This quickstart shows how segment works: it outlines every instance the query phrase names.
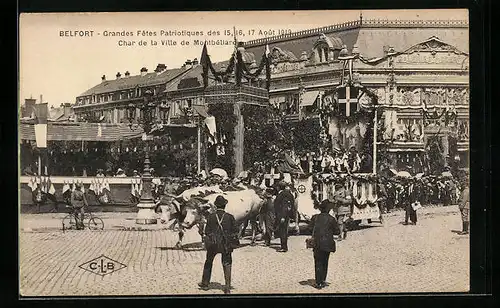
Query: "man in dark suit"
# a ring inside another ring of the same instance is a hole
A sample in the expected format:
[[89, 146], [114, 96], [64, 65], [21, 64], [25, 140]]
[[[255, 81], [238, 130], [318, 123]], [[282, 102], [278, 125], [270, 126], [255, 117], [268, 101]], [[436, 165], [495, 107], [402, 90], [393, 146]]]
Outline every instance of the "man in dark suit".
[[222, 263], [225, 281], [224, 294], [230, 294], [231, 282], [232, 252], [235, 246], [239, 245], [238, 236], [238, 228], [234, 216], [224, 211], [225, 207], [228, 202], [221, 194], [216, 199], [214, 203], [217, 209], [215, 213], [211, 213], [208, 217], [205, 229], [205, 244], [207, 251], [206, 260], [204, 266], [202, 279], [201, 283], [198, 284], [201, 289], [208, 290], [211, 276], [213, 261], [218, 252], [222, 254]]
[[405, 220], [404, 225], [408, 225], [408, 219], [411, 225], [416, 225], [417, 221], [417, 211], [413, 208], [413, 204], [417, 201], [420, 194], [419, 186], [414, 179], [408, 179], [405, 188], [405, 194], [402, 199], [404, 203], [405, 209]]
[[294, 199], [293, 195], [290, 190], [286, 189], [286, 185], [283, 181], [277, 184], [278, 194], [274, 202], [276, 222], [278, 223], [277, 232], [280, 238], [281, 245], [281, 249], [278, 250], [278, 252], [287, 252], [288, 250], [287, 239], [288, 241], [288, 230], [290, 218], [293, 209], [294, 203]]
[[265, 193], [266, 200], [260, 211], [261, 218], [264, 224], [264, 234], [263, 238], [266, 246], [270, 246], [271, 241], [274, 231], [275, 218], [274, 203], [274, 189], [268, 188]]
[[313, 231], [312, 238], [313, 236], [314, 246], [313, 250], [314, 254], [316, 288], [320, 289], [326, 286], [325, 282], [328, 270], [328, 264], [330, 253], [334, 253], [336, 250], [336, 245], [334, 239], [334, 235], [340, 235], [340, 229], [336, 219], [328, 213], [333, 204], [328, 200], [323, 200], [318, 207], [321, 212], [322, 213], [314, 215], [311, 219], [311, 224]]

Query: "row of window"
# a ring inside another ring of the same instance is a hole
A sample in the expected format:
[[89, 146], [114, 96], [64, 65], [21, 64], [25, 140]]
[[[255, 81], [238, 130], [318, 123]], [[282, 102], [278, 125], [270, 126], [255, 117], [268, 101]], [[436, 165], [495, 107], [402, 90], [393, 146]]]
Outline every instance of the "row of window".
[[[164, 121], [167, 121], [169, 117], [177, 117], [184, 116], [188, 110], [192, 110], [193, 105], [199, 105], [203, 104], [203, 100], [200, 96], [199, 98], [179, 100], [170, 105], [170, 108], [162, 108], [158, 107], [153, 112], [153, 118]], [[79, 116], [80, 121], [94, 121], [103, 117], [103, 122], [110, 123], [119, 123], [128, 121], [128, 114], [126, 108], [113, 108], [115, 109], [101, 110], [97, 110], [84, 113]], [[143, 117], [143, 112], [137, 107], [135, 114], [136, 119]], [[161, 104], [165, 105], [165, 101]]]
[[[97, 103], [103, 103], [108, 102], [135, 98], [139, 97], [144, 94], [142, 89], [138, 87], [137, 88], [128, 90], [119, 91], [111, 93], [97, 94], [77, 98], [76, 105], [83, 105]], [[165, 85], [161, 85], [150, 89], [153, 91], [153, 95], [157, 95], [161, 93], [165, 90]]]

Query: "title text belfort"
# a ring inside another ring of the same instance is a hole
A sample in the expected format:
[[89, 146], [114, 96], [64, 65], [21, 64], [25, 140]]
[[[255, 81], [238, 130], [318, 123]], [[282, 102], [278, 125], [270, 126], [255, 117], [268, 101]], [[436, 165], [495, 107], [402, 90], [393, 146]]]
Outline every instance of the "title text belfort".
[[114, 37], [155, 37], [159, 36], [168, 37], [179, 37], [214, 36], [243, 36], [247, 35], [251, 36], [256, 35], [262, 35], [269, 36], [286, 34], [291, 33], [291, 29], [263, 29], [237, 30], [235, 31], [231, 29], [221, 30], [195, 31], [183, 30], [168, 30], [152, 31], [148, 30], [126, 31], [110, 31], [106, 30], [101, 32], [97, 32], [93, 30], [59, 30], [59, 37], [91, 37], [95, 36]]

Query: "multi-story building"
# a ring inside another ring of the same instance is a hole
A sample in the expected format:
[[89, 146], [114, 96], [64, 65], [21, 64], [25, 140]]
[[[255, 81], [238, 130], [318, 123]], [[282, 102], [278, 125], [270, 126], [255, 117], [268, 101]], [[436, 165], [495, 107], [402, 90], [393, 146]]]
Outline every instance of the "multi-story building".
[[[272, 52], [270, 104], [283, 112], [290, 121], [299, 120], [304, 114], [313, 115], [321, 104], [323, 92], [340, 85], [347, 70], [339, 56], [353, 56], [352, 77], [377, 96], [378, 102], [388, 113], [378, 115], [387, 123], [391, 119], [394, 130], [390, 136], [384, 133], [381, 139], [392, 139], [387, 151], [394, 159], [394, 167], [409, 164], [419, 159], [425, 151], [429, 136], [452, 136], [457, 143], [448, 154], [465, 164], [468, 162], [469, 88], [468, 22], [457, 20], [414, 21], [410, 20], [364, 20], [360, 16], [360, 20], [252, 41], [244, 43], [244, 61], [251, 66], [256, 66], [255, 60], [261, 58], [267, 44]], [[204, 103], [202, 68], [197, 62], [187, 61], [182, 68], [169, 70], [163, 65], [159, 65], [153, 74], [143, 68], [140, 75], [132, 76], [127, 72], [123, 78], [119, 72], [114, 80], [105, 80], [77, 97], [74, 109], [76, 114], [80, 116], [92, 114], [115, 124], [126, 118], [126, 109], [129, 104], [141, 99], [142, 89], [152, 87], [168, 107], [157, 111], [157, 118], [169, 122], [179, 121], [187, 109]], [[424, 108], [456, 114], [452, 122], [446, 117], [432, 119], [424, 118]], [[223, 69], [227, 62], [214, 64], [218, 70]]]
[[[459, 160], [464, 167], [468, 161], [468, 142], [469, 114], [468, 21], [452, 20], [412, 21], [365, 20], [361, 18], [356, 21], [246, 42], [244, 46], [249, 64], [262, 56], [267, 43], [270, 49], [272, 60], [272, 78], [270, 92], [270, 103], [282, 112], [288, 120], [297, 121], [305, 116], [312, 117], [321, 105], [324, 92], [340, 85], [348, 70], [339, 56], [354, 56], [352, 68], [352, 78], [374, 94], [385, 111], [379, 117], [382, 123], [392, 122], [393, 134], [383, 133], [379, 141], [391, 141], [386, 149], [395, 169], [420, 161], [426, 150], [427, 141], [431, 136], [447, 140], [441, 143], [450, 158]], [[197, 85], [190, 88], [167, 87], [168, 97], [175, 103], [187, 99], [203, 100], [201, 68], [181, 78], [178, 83], [189, 79], [191, 84]], [[443, 113], [457, 115], [451, 122], [447, 116], [436, 119], [425, 118], [424, 108]]]
[[[109, 80], [103, 75], [100, 83], [86, 91], [77, 97], [73, 109], [79, 121], [98, 121], [106, 123], [120, 123], [128, 121], [127, 114], [127, 109], [130, 104], [136, 104], [143, 99], [143, 92], [147, 89], [151, 90], [157, 99], [164, 101], [164, 97], [163, 93], [167, 85], [183, 76], [195, 67], [199, 65], [196, 59], [193, 61], [188, 60], [181, 68], [169, 69], [163, 64], [158, 64], [154, 72], [148, 72], [148, 69], [144, 67], [140, 69], [140, 74], [132, 76], [128, 70], [123, 75], [118, 71], [115, 79]], [[166, 120], [168, 114], [160, 105], [156, 113], [158, 118]], [[138, 108], [135, 114], [136, 118], [143, 117]]]

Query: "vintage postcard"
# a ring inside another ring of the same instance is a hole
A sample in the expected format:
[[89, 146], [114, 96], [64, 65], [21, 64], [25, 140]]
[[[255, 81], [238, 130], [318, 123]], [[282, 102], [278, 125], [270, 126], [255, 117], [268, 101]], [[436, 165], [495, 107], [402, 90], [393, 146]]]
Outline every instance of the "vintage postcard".
[[19, 290], [22, 297], [163, 295], [322, 294], [469, 292], [469, 33], [468, 10], [426, 10], [170, 12], [21, 14], [19, 20], [19, 225]]

